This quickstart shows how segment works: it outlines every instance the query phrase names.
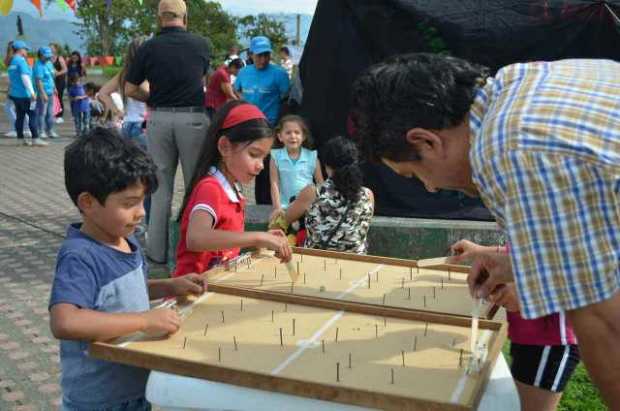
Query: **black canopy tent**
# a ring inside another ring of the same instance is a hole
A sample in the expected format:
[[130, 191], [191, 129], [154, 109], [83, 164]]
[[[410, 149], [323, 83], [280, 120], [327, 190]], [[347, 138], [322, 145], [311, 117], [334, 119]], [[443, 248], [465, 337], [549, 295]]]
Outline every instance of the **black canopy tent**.
[[[486, 65], [494, 71], [501, 67], [515, 62], [572, 58], [601, 58], [620, 59], [620, 1], [566, 0], [531, 1], [523, 0], [365, 0], [319, 0], [299, 68], [304, 91], [301, 113], [308, 119], [317, 144], [338, 134], [346, 135], [351, 85], [358, 74], [370, 65], [394, 54], [419, 51], [444, 52]], [[490, 215], [481, 207], [479, 202], [453, 192], [428, 193], [418, 180], [401, 178], [384, 166], [366, 165], [367, 184], [374, 190], [377, 201], [377, 213], [385, 215], [442, 218], [490, 219]]]

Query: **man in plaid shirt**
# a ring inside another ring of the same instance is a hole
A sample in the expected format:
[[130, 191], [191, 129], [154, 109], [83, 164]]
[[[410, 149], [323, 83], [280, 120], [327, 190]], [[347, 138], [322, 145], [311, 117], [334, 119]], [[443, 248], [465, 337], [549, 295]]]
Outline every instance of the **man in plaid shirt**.
[[[370, 161], [382, 161], [400, 175], [420, 178], [429, 191], [452, 189], [480, 196], [506, 234], [511, 245], [509, 258], [498, 253], [482, 254], [475, 260], [468, 280], [473, 294], [484, 299], [502, 284], [515, 281], [523, 318], [532, 319], [558, 312], [566, 312], [575, 329], [583, 359], [593, 379], [611, 409], [620, 409], [620, 200], [620, 64], [605, 60], [571, 60], [510, 65], [503, 68], [493, 77], [488, 77], [486, 68], [452, 57], [427, 54], [411, 54], [393, 57], [368, 69], [355, 83], [353, 93], [353, 117], [363, 150]], [[484, 270], [489, 273], [488, 280], [479, 274]]]

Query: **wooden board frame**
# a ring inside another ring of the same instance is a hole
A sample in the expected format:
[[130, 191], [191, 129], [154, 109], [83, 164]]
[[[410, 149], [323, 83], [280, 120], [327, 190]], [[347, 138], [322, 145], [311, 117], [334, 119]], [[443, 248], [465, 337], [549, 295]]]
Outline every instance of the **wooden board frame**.
[[[418, 268], [416, 260], [401, 259], [397, 258], [358, 254], [345, 252], [322, 250], [298, 247], [291, 247], [294, 254], [303, 255], [333, 259], [338, 259], [362, 262], [414, 268]], [[471, 267], [463, 265], [458, 265], [446, 264], [441, 266], [424, 267], [425, 270], [443, 271], [463, 273], [469, 273]], [[498, 311], [500, 306], [491, 304], [486, 309], [485, 313], [481, 317], [491, 321]], [[225, 265], [216, 267], [204, 273], [206, 275], [212, 274], [228, 270], [229, 266]], [[459, 316], [465, 318], [472, 318], [468, 315], [450, 313], [449, 316]], [[419, 310], [422, 312], [440, 314], [445, 314], [440, 312], [427, 310]], [[211, 290], [215, 284], [209, 284]], [[383, 306], [371, 304], [367, 304], [381, 307]], [[340, 301], [348, 301], [346, 300], [337, 300]]]
[[[474, 389], [476, 394], [471, 403], [465, 405], [405, 397], [392, 394], [372, 392], [364, 390], [305, 381], [242, 370], [228, 368], [210, 364], [203, 364], [179, 358], [166, 357], [154, 354], [132, 351], [112, 343], [98, 342], [90, 344], [89, 353], [94, 358], [165, 372], [252, 388], [335, 402], [389, 410], [419, 410], [430, 411], [447, 410], [462, 411], [476, 409], [483, 393], [483, 387], [501, 350], [506, 334], [506, 324], [492, 321], [481, 320], [480, 329], [487, 329], [496, 332], [488, 349], [488, 355]], [[471, 320], [458, 316], [447, 314], [426, 313], [413, 310], [352, 302], [327, 300], [322, 298], [294, 295], [283, 293], [217, 285], [212, 285], [210, 291], [218, 293], [282, 302], [289, 302], [297, 305], [336, 309], [348, 312], [391, 318], [425, 321], [460, 326], [469, 326]]]

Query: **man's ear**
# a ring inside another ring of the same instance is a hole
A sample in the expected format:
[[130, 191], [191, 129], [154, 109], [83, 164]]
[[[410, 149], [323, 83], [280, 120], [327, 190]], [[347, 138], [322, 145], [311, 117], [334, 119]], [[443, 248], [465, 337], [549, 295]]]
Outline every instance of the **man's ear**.
[[444, 146], [440, 137], [430, 130], [421, 128], [414, 128], [407, 131], [406, 136], [407, 141], [422, 158], [433, 156], [439, 157], [443, 157]]

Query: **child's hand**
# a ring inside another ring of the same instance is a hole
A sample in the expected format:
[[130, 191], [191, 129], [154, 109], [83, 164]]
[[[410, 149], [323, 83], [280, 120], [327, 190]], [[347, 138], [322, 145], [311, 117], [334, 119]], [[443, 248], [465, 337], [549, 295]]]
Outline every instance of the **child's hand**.
[[170, 280], [172, 288], [172, 295], [179, 296], [184, 296], [189, 294], [196, 295], [200, 295], [204, 293], [207, 289], [207, 285], [205, 277], [195, 273], [191, 273], [183, 276], [174, 278]]
[[145, 321], [142, 331], [149, 336], [165, 336], [174, 333], [179, 329], [181, 322], [180, 318], [174, 310], [167, 308], [160, 308], [144, 312], [142, 315]]
[[287, 262], [291, 260], [292, 256], [292, 252], [285, 235], [281, 230], [270, 230], [269, 232], [261, 233], [257, 233], [258, 237], [255, 246], [258, 248], [267, 248], [274, 251], [277, 257], [281, 259], [282, 262]]
[[504, 307], [508, 311], [512, 312], [516, 312], [520, 311], [520, 308], [514, 284], [513, 283], [509, 283], [500, 286], [495, 289], [493, 293], [489, 295], [488, 300], [493, 303], [500, 306]]

